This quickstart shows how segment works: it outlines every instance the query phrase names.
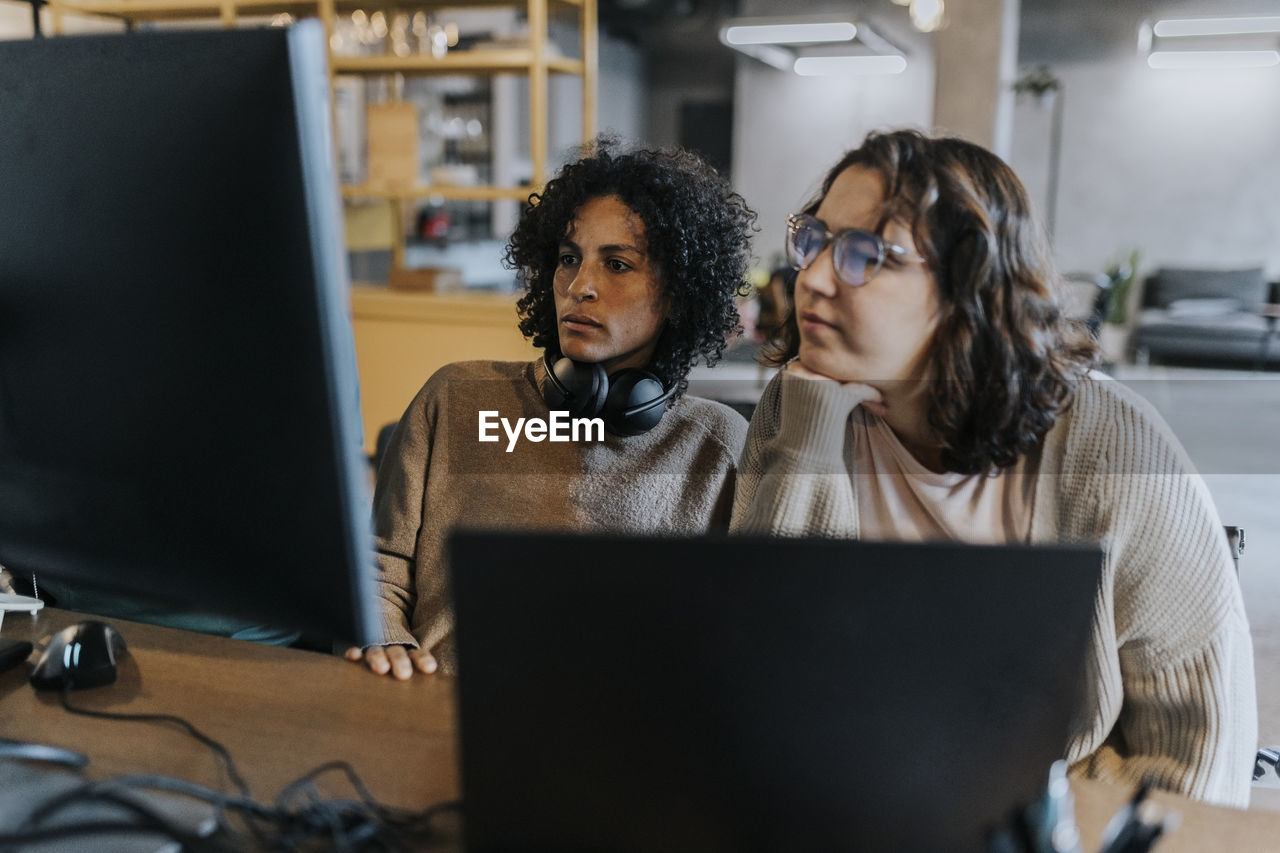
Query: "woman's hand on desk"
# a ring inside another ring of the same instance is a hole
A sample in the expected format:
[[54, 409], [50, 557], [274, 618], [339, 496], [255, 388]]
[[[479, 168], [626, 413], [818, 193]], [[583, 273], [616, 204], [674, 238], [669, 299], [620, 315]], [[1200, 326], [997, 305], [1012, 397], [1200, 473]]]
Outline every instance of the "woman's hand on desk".
[[419, 648], [412, 648], [402, 645], [389, 645], [387, 646], [372, 646], [367, 649], [352, 647], [346, 651], [345, 656], [348, 660], [355, 662], [363, 660], [370, 671], [380, 675], [390, 674], [398, 680], [410, 680], [415, 670], [424, 674], [434, 674], [438, 667], [437, 661], [429, 651]]

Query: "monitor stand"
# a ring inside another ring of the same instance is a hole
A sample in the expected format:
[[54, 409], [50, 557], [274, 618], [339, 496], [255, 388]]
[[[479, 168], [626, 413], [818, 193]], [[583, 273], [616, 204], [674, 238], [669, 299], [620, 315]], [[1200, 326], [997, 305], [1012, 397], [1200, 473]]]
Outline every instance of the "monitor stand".
[[2, 628], [4, 616], [7, 612], [12, 611], [26, 612], [34, 614], [44, 607], [44, 602], [37, 598], [9, 593], [0, 593], [0, 628]]
[[[0, 636], [0, 672], [5, 671], [25, 661], [32, 651], [31, 643], [7, 640]], [[34, 614], [44, 606], [44, 602], [36, 598], [8, 593], [0, 593], [0, 629], [2, 629], [5, 614], [9, 611], [24, 611]]]
[[0, 593], [0, 613], [6, 612], [10, 610], [23, 611], [34, 613], [44, 606], [44, 602], [37, 598], [9, 593]]

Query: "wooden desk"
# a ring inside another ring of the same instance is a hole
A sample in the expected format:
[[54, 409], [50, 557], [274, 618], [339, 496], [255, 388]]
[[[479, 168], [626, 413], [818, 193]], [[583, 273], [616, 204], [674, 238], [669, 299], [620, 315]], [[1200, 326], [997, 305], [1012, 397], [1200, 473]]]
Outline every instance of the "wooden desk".
[[[382, 803], [416, 809], [457, 797], [459, 788], [454, 736], [453, 684], [445, 678], [418, 678], [403, 684], [340, 658], [110, 619], [129, 645], [116, 685], [71, 693], [72, 705], [122, 713], [166, 713], [183, 717], [228, 748], [258, 800], [272, 798], [288, 783], [327, 760], [348, 760]], [[173, 726], [104, 720], [70, 714], [62, 709], [56, 692], [35, 692], [27, 683], [25, 666], [0, 674], [0, 736], [72, 748], [92, 756], [88, 774], [100, 778], [125, 773], [156, 772], [219, 788], [225, 787], [220, 762], [212, 752]], [[33, 617], [15, 613], [5, 616], [4, 637], [37, 641], [87, 616], [47, 608]]]
[[[407, 684], [376, 676], [340, 658], [231, 640], [109, 619], [123, 633], [131, 652], [122, 662], [119, 681], [110, 687], [74, 693], [72, 702], [84, 707], [121, 712], [177, 714], [227, 746], [259, 800], [274, 797], [284, 785], [326, 760], [343, 759], [352, 764], [383, 803], [419, 809], [459, 795], [452, 680], [444, 677], [416, 677]], [[156, 772], [222, 788], [222, 769], [211, 752], [174, 728], [154, 724], [100, 720], [71, 715], [61, 708], [56, 693], [37, 693], [27, 685], [25, 667], [0, 674], [0, 736], [68, 747], [91, 755], [90, 775], [99, 778], [123, 773]], [[1276, 850], [1280, 839], [1280, 813], [1216, 808], [1159, 792], [1155, 798], [1182, 812], [1182, 826], [1157, 846], [1156, 853], [1200, 853], [1214, 849], [1250, 853]], [[1076, 781], [1077, 813], [1086, 851], [1096, 851], [1105, 821], [1130, 797], [1127, 789], [1099, 782]], [[48, 609], [33, 617], [9, 613], [2, 629], [6, 638], [38, 640], [86, 616]]]

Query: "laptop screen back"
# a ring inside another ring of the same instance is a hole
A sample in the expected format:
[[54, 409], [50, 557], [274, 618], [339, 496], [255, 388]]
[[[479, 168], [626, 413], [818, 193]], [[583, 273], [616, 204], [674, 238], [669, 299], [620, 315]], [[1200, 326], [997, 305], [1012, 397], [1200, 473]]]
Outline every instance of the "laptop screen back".
[[983, 850], [987, 831], [1040, 794], [1051, 762], [1064, 754], [1071, 716], [1077, 709], [1102, 555], [1095, 547], [997, 547], [782, 539], [650, 539], [471, 533], [453, 538], [451, 565], [457, 624], [462, 775], [468, 850], [490, 850]]

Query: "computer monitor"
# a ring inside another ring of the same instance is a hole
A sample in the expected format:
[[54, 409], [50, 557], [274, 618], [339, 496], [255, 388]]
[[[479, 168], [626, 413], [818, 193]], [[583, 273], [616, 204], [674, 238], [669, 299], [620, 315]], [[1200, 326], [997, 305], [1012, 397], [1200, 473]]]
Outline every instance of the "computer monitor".
[[324, 33], [319, 22], [305, 22], [288, 29], [121, 34], [0, 43], [0, 561], [18, 575], [59, 578], [77, 589], [137, 597], [175, 611], [221, 614], [365, 641], [375, 622], [367, 502], [340, 205], [334, 164]]
[[611, 850], [720, 851], [756, 850], [985, 853], [987, 834], [1043, 795], [1051, 764], [1066, 753], [1072, 716], [1080, 710], [1102, 553], [1098, 546], [993, 546], [788, 539], [680, 539], [459, 532], [451, 539], [450, 564], [457, 633], [460, 756], [466, 850], [473, 851]]

